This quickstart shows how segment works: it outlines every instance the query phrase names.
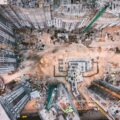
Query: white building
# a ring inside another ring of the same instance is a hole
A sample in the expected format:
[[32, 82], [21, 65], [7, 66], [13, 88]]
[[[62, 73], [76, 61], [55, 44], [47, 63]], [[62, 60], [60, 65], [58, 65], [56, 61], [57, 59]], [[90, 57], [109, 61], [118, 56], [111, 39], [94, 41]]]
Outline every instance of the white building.
[[68, 61], [68, 68], [67, 81], [71, 84], [72, 88], [73, 95], [76, 97], [79, 95], [78, 86], [77, 88], [78, 83], [82, 82], [84, 80], [83, 75], [83, 73], [91, 70], [92, 68], [92, 64], [91, 60], [79, 59], [72, 59], [74, 60], [70, 59], [72, 60]]

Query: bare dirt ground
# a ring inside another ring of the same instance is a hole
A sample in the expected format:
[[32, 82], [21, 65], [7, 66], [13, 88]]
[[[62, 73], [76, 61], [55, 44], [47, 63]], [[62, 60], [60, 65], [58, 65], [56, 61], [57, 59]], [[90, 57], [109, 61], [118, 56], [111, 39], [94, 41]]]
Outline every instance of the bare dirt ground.
[[[8, 83], [14, 79], [20, 80], [19, 79], [20, 77], [25, 74], [30, 74], [38, 78], [38, 80], [40, 80], [39, 78], [47, 77], [54, 78], [54, 65], [55, 67], [58, 63], [58, 59], [78, 58], [87, 59], [92, 59], [99, 64], [98, 65], [99, 70], [98, 74], [94, 75], [90, 77], [85, 77], [83, 82], [78, 85], [79, 89], [79, 91], [84, 97], [88, 103], [90, 102], [90, 99], [88, 93], [85, 91], [86, 87], [90, 85], [93, 80], [99, 79], [103, 77], [105, 72], [114, 69], [120, 68], [120, 54], [116, 54], [114, 50], [115, 47], [119, 47], [120, 49], [120, 42], [116, 41], [106, 41], [102, 42], [100, 41], [98, 42], [94, 41], [90, 46], [90, 48], [86, 48], [88, 47], [81, 45], [83, 44], [77, 44], [75, 43], [71, 44], [59, 45], [55, 45], [51, 44], [50, 35], [48, 35], [45, 32], [41, 38], [42, 41], [45, 40], [44, 44], [45, 43], [47, 44], [47, 48], [43, 51], [35, 53], [33, 52], [31, 56], [34, 55], [40, 56], [39, 57], [39, 59], [34, 61], [25, 61], [21, 64], [23, 64], [25, 68], [20, 70], [14, 74], [10, 75], [5, 75], [1, 76], [4, 78], [5, 83]], [[68, 88], [70, 91], [70, 85], [66, 82], [66, 78], [64, 77], [58, 77], [55, 79], [57, 79], [64, 83]], [[94, 68], [92, 71], [97, 68], [92, 67]], [[111, 32], [109, 28], [108, 30], [110, 32]], [[89, 104], [90, 107], [92, 104]], [[119, 29], [117, 28], [116, 28], [117, 30]], [[112, 49], [112, 50], [110, 49], [111, 47]]]

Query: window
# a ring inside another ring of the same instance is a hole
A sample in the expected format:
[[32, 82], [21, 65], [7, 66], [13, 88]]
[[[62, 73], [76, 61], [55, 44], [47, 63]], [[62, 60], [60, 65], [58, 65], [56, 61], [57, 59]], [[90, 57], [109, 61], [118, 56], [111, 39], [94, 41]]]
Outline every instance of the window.
[[12, 101], [14, 102], [12, 102], [14, 106], [26, 95], [26, 94], [25, 90], [23, 93], [14, 100]]

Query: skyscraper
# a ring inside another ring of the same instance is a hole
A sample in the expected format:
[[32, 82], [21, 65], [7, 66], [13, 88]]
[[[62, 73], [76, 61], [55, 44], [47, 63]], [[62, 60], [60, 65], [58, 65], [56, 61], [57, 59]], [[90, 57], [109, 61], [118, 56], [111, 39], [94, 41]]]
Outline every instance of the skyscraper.
[[0, 112], [1, 110], [0, 118], [3, 118], [0, 120], [16, 120], [16, 117], [17, 119], [20, 115], [21, 110], [22, 110], [30, 98], [30, 94], [29, 93], [31, 92], [31, 88], [29, 82], [25, 82], [27, 81], [23, 82], [18, 86], [17, 87], [16, 89], [9, 94], [2, 96], [0, 96]]
[[16, 63], [16, 57], [14, 53], [15, 42], [15, 38], [13, 30], [12, 24], [9, 23], [11, 22], [8, 22], [1, 14], [0, 16], [0, 74], [2, 73], [6, 73], [12, 71], [16, 70], [15, 69]]

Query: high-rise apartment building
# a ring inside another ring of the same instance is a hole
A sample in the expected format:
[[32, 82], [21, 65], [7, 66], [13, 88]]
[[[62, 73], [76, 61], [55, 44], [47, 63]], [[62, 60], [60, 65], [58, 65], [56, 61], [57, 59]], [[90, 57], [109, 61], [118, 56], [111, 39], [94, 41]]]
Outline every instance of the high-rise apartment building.
[[18, 86], [17, 87], [17, 88], [8, 94], [4, 95], [5, 96], [0, 96], [0, 109], [1, 113], [0, 116], [1, 120], [16, 120], [20, 115], [21, 110], [22, 110], [30, 98], [31, 87], [30, 86], [29, 82], [25, 82], [27, 81], [23, 82]]
[[16, 43], [15, 40], [14, 31], [13, 33], [13, 28], [12, 24], [5, 19], [1, 14], [0, 17], [0, 74], [2, 73], [6, 73], [12, 71], [16, 70], [15, 69], [16, 63], [16, 56], [14, 52], [14, 47]]

